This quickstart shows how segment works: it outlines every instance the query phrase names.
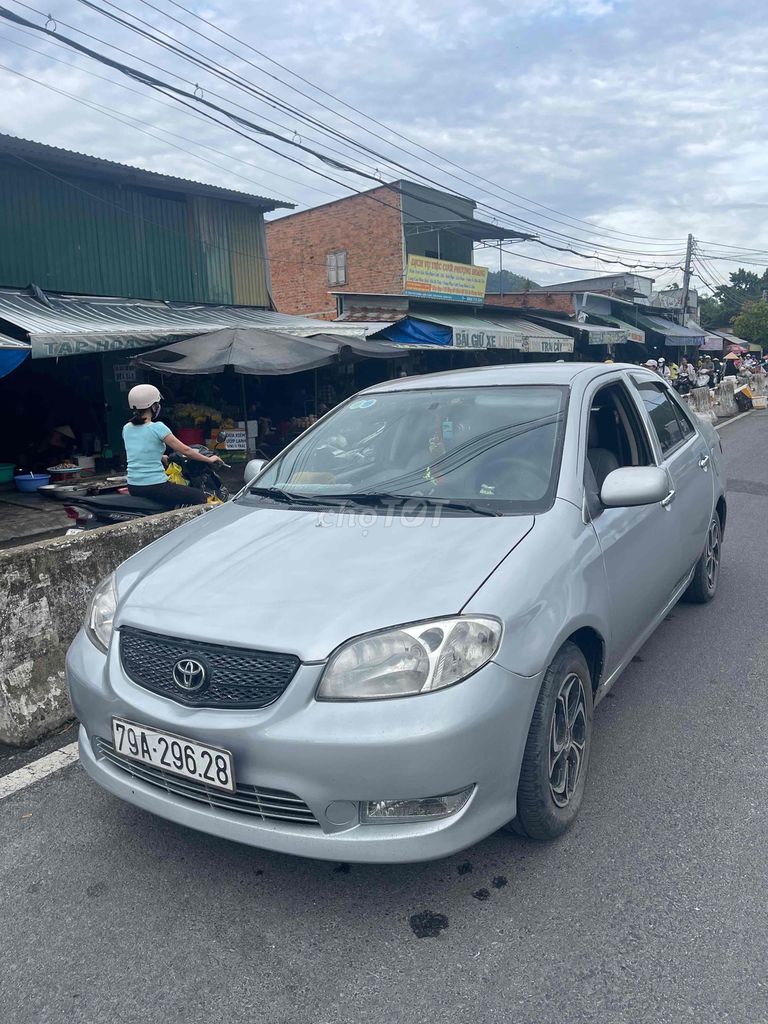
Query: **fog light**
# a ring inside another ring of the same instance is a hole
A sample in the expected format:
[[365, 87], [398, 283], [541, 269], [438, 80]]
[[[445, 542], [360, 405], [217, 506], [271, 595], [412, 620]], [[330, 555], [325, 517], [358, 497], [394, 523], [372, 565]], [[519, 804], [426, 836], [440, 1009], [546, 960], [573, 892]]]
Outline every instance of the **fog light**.
[[364, 801], [361, 806], [361, 822], [369, 824], [397, 823], [444, 818], [456, 813], [464, 807], [472, 794], [474, 786], [470, 786], [456, 793], [420, 799]]

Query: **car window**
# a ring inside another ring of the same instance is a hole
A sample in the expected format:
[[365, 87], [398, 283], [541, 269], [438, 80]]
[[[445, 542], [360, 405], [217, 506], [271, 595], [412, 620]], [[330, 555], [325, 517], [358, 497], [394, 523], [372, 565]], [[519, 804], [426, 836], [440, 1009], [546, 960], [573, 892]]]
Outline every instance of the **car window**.
[[602, 510], [599, 495], [603, 483], [608, 474], [619, 467], [653, 465], [653, 455], [647, 432], [640, 418], [637, 407], [624, 384], [617, 380], [597, 390], [591, 401], [589, 410], [587, 446], [584, 470], [584, 483], [588, 510], [593, 517], [599, 515]]
[[679, 420], [683, 438], [687, 440], [696, 433], [696, 429], [691, 419], [690, 415], [679, 398], [673, 393], [667, 392], [669, 398], [673, 404]]
[[569, 389], [545, 384], [458, 388], [402, 389], [359, 396], [344, 404], [277, 458], [260, 478], [255, 492], [263, 497], [271, 487], [293, 496], [326, 498], [364, 496], [427, 498], [469, 503], [505, 513], [541, 511], [552, 503], [557, 484]]
[[694, 433], [691, 423], [684, 424], [675, 405], [668, 395], [665, 386], [651, 381], [636, 381], [637, 387], [650, 418], [652, 425], [660, 444], [662, 453], [665, 457]]

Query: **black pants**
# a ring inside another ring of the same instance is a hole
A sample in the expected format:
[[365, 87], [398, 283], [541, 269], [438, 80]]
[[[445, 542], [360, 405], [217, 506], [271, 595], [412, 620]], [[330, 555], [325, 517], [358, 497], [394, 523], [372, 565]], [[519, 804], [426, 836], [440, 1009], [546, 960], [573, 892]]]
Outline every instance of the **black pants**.
[[169, 508], [206, 504], [207, 496], [201, 489], [169, 482], [151, 485], [129, 485], [128, 490], [131, 496], [145, 498], [160, 503]]

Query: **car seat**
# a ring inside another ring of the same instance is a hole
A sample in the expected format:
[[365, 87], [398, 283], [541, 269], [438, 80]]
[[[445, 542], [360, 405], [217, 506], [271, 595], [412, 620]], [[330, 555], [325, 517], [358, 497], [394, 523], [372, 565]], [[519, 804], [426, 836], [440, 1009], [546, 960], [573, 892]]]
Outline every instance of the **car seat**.
[[605, 479], [611, 472], [619, 467], [619, 461], [616, 455], [608, 449], [601, 446], [600, 430], [594, 409], [590, 414], [588, 448], [587, 456], [596, 481], [597, 488], [599, 492]]

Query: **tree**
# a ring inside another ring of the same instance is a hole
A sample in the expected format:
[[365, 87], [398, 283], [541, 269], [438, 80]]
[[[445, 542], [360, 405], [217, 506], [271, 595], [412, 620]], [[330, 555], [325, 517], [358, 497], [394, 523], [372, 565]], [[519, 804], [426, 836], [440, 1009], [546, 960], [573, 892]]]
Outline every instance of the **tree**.
[[[505, 293], [523, 291], [528, 291], [533, 287], [537, 287], [536, 283], [525, 277], [513, 273], [505, 269], [500, 272], [498, 271], [489, 271], [487, 279], [486, 292], [498, 294], [501, 290]], [[502, 288], [498, 287], [501, 281]]]
[[704, 299], [701, 304], [701, 324], [706, 327], [715, 327], [731, 324], [748, 301], [756, 302], [761, 300], [763, 291], [768, 288], [768, 269], [762, 276], [740, 268], [729, 275], [730, 284], [717, 287], [712, 296]]
[[762, 300], [744, 304], [742, 311], [733, 320], [734, 333], [740, 337], [764, 347], [768, 346], [768, 302]]

